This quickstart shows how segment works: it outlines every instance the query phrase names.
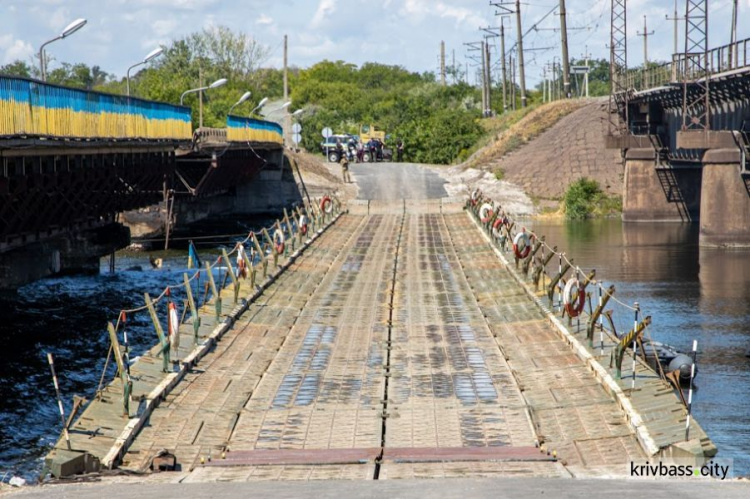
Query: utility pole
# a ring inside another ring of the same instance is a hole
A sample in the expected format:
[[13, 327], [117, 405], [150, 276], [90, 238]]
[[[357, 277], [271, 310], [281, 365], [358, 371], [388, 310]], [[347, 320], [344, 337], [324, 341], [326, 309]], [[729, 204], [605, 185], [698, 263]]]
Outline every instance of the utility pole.
[[563, 91], [566, 98], [570, 98], [570, 72], [568, 52], [567, 32], [566, 19], [565, 0], [560, 0], [560, 10], [561, 32], [562, 56], [563, 78], [563, 84], [564, 86]]
[[729, 60], [730, 68], [737, 67], [737, 63], [738, 53], [736, 45], [737, 39], [737, 28], [738, 6], [738, 0], [734, 0], [733, 3], [732, 21], [731, 34], [731, 40], [729, 48]]
[[445, 42], [441, 41], [440, 64], [441, 85], [446, 87], [446, 77], [445, 54]]
[[[288, 53], [288, 36], [284, 34], [283, 51], [283, 90], [284, 102], [288, 102]], [[291, 126], [290, 123], [291, 119], [291, 115], [287, 112], [284, 118], [284, 142], [288, 145]]]
[[644, 69], [647, 69], [648, 65], [648, 37], [653, 35], [655, 31], [648, 32], [647, 27], [647, 20], [645, 15], [643, 16], [644, 22], [644, 29], [643, 33], [637, 32], [637, 36], [642, 36], [644, 39]]
[[487, 38], [485, 38], [485, 45], [486, 69], [487, 67], [486, 78], [487, 106], [485, 114], [486, 117], [490, 117], [492, 114], [491, 88], [492, 82], [492, 75], [490, 53], [490, 45], [487, 41], [486, 42]]
[[456, 84], [457, 75], [455, 57], [455, 49], [452, 49], [452, 62], [451, 66], [453, 74], [453, 84]]
[[585, 54], [585, 64], [587, 68], [587, 70], [584, 76], [584, 79], [585, 95], [587, 99], [589, 96], [589, 61], [590, 55], [588, 52], [587, 45], [585, 48], [586, 53]]
[[482, 40], [482, 102], [482, 116], [486, 118], [487, 116], [487, 107], [489, 107], [489, 102], [487, 102], [487, 70], [489, 69], [487, 66], [487, 59], [485, 56], [485, 52], [487, 49], [486, 42]]
[[518, 60], [519, 74], [521, 98], [521, 107], [525, 108], [527, 104], [524, 67], [523, 44], [523, 36], [521, 20], [520, 0], [516, 0], [516, 13], [518, 37]]
[[507, 84], [506, 65], [505, 46], [504, 27], [503, 18], [501, 18], [500, 34], [501, 44], [501, 63], [502, 81], [503, 103], [503, 112], [506, 113], [508, 108], [507, 103]]
[[489, 41], [490, 38], [496, 38], [501, 36], [502, 27], [486, 27], [484, 28], [480, 27], [480, 30], [486, 33], [484, 37], [485, 43], [485, 50], [484, 55], [485, 59], [485, 65], [487, 69], [486, 76], [486, 84], [485, 86], [487, 94], [487, 110], [486, 115], [489, 116], [492, 114], [492, 103], [491, 99], [492, 87], [492, 75], [491, 52], [491, 45]]
[[543, 75], [543, 79], [542, 84], [543, 82], [543, 89], [542, 87], [543, 93], [543, 103], [547, 103], [547, 96], [546, 92], [547, 92], [546, 88], [547, 84], [546, 67], [542, 68]]
[[677, 0], [674, 0], [674, 14], [672, 18], [665, 14], [665, 20], [670, 20], [674, 21], [674, 43], [673, 54], [678, 54], [678, 22], [685, 19], [684, 17], [678, 15], [677, 4]]
[[[199, 128], [203, 128], [203, 92], [202, 89], [199, 93]], [[203, 88], [203, 75], [202, 66], [199, 66], [199, 88]]]
[[516, 71], [515, 60], [513, 56], [509, 56], [509, 61], [511, 69], [511, 95], [512, 109], [515, 110], [517, 109], [516, 100]]

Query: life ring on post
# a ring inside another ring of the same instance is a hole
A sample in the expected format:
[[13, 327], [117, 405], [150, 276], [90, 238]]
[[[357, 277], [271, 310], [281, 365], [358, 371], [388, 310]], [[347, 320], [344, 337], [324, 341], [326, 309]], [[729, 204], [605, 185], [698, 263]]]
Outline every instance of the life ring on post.
[[577, 278], [571, 278], [565, 285], [563, 292], [563, 303], [566, 311], [570, 318], [574, 318], [580, 315], [584, 308], [585, 302], [585, 295], [583, 287]]
[[180, 320], [177, 312], [175, 302], [170, 301], [168, 305], [168, 339], [171, 346], [175, 353], [176, 354], [179, 348], [179, 328]]
[[322, 211], [328, 214], [332, 213], [333, 209], [333, 203], [330, 197], [328, 196], [324, 196], [321, 201], [320, 206], [321, 211]]
[[273, 235], [273, 240], [275, 249], [277, 254], [283, 253], [285, 248], [285, 238], [283, 232], [277, 228]]
[[489, 203], [484, 203], [479, 210], [479, 216], [483, 225], [490, 221], [493, 214], [493, 206]]
[[472, 206], [476, 206], [479, 201], [481, 197], [481, 192], [477, 187], [472, 193], [470, 199]]
[[[513, 241], [513, 249], [516, 259], [522, 259], [526, 258], [529, 254], [531, 250], [530, 236], [526, 232], [524, 227], [521, 232], [517, 233]], [[523, 246], [521, 246], [521, 242], [523, 242]]]
[[247, 278], [247, 271], [246, 264], [244, 256], [245, 256], [245, 250], [241, 243], [238, 243], [237, 250], [237, 272], [239, 276], [243, 278]]
[[299, 230], [302, 235], [307, 235], [308, 231], [308, 220], [306, 216], [305, 215], [301, 215], [298, 222], [298, 226]]
[[492, 226], [492, 234], [496, 239], [500, 239], [502, 237], [502, 233], [501, 230], [504, 224], [504, 219], [501, 217], [497, 217]]

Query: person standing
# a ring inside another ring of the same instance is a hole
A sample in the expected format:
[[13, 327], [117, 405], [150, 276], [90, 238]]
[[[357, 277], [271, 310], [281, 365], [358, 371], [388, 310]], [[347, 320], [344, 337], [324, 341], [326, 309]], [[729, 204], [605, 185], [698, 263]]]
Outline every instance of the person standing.
[[403, 158], [403, 154], [404, 146], [403, 142], [400, 138], [397, 143], [397, 162], [402, 162]]
[[358, 142], [357, 145], [357, 161], [358, 163], [362, 163], [364, 158], [364, 147], [362, 143], [363, 142]]
[[342, 169], [342, 178], [344, 183], [351, 183], [351, 180], [349, 172], [349, 161], [346, 155], [343, 155], [340, 160], [340, 162]]

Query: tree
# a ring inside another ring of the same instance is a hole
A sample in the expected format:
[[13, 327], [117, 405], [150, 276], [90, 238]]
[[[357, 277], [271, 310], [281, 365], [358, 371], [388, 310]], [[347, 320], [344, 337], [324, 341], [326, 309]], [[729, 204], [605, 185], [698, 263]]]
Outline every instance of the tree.
[[1, 67], [0, 68], [0, 73], [9, 75], [22, 77], [29, 78], [32, 76], [32, 69], [29, 64], [20, 60], [16, 60], [12, 62]]

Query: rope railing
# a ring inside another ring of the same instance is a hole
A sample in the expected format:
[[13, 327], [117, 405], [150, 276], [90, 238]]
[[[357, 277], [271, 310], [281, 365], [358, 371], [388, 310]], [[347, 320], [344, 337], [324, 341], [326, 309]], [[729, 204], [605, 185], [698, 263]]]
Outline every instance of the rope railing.
[[[502, 206], [475, 189], [469, 196], [466, 207], [487, 233], [496, 248], [505, 253], [510, 253], [517, 272], [538, 292], [545, 290], [550, 312], [568, 320], [568, 326], [574, 334], [586, 333], [589, 348], [603, 357], [610, 354], [610, 367], [616, 367], [616, 377], [620, 380], [626, 351], [630, 351], [633, 359], [631, 388], [635, 387], [637, 365], [635, 356], [639, 353], [646, 363], [654, 364], [658, 374], [678, 387], [680, 378], [674, 373], [665, 373], [650, 334], [651, 316], [644, 313], [639, 303], [629, 304], [615, 296], [615, 285], [607, 286], [602, 278], [596, 275], [596, 269], [586, 269], [577, 264], [565, 251], [547, 241], [546, 237], [522, 226], [505, 211]], [[593, 291], [587, 291], [587, 286], [592, 286]], [[644, 349], [644, 338], [649, 346]]]
[[[237, 242], [229, 253], [225, 249], [212, 263], [206, 262], [203, 267], [195, 270], [192, 275], [184, 274], [182, 282], [169, 284], [153, 299], [145, 292], [145, 305], [120, 310], [116, 321], [109, 323], [111, 342], [96, 393], [100, 399], [105, 376], [113, 353], [118, 361], [118, 376], [123, 377], [123, 383], [133, 383], [123, 373], [126, 366], [122, 365], [118, 336], [129, 316], [149, 310], [161, 347], [160, 354], [163, 361], [163, 372], [171, 371], [169, 352], [174, 340], [171, 335], [164, 335], [155, 307], [166, 299], [171, 304], [173, 290], [184, 289], [186, 293], [185, 308], [182, 318], [176, 321], [175, 328], [185, 324], [189, 309], [193, 321], [195, 345], [199, 343], [200, 311], [212, 299], [216, 305], [215, 317], [217, 321], [221, 319], [221, 291], [225, 289], [229, 278], [234, 289], [234, 302], [238, 303], [241, 283], [240, 279], [250, 279], [252, 289], [256, 289], [256, 277], [258, 269], [262, 267], [263, 277], [267, 277], [270, 258], [277, 267], [282, 256], [290, 257], [289, 252], [295, 250], [296, 244], [302, 244], [303, 238], [319, 229], [334, 218], [334, 214], [341, 211], [341, 202], [332, 194], [322, 196], [319, 200], [302, 201], [302, 205], [294, 208], [291, 215], [284, 209], [284, 217], [259, 230], [246, 232], [243, 240]], [[193, 296], [192, 283], [205, 274], [207, 283], [202, 303], [199, 307]], [[221, 269], [225, 271], [219, 286], [214, 278], [214, 272]], [[167, 321], [171, 332], [173, 326], [169, 303], [167, 309]], [[124, 400], [124, 412], [128, 413], [128, 401]], [[231, 261], [232, 255], [237, 257], [236, 268]], [[188, 262], [192, 264], [192, 247]]]

